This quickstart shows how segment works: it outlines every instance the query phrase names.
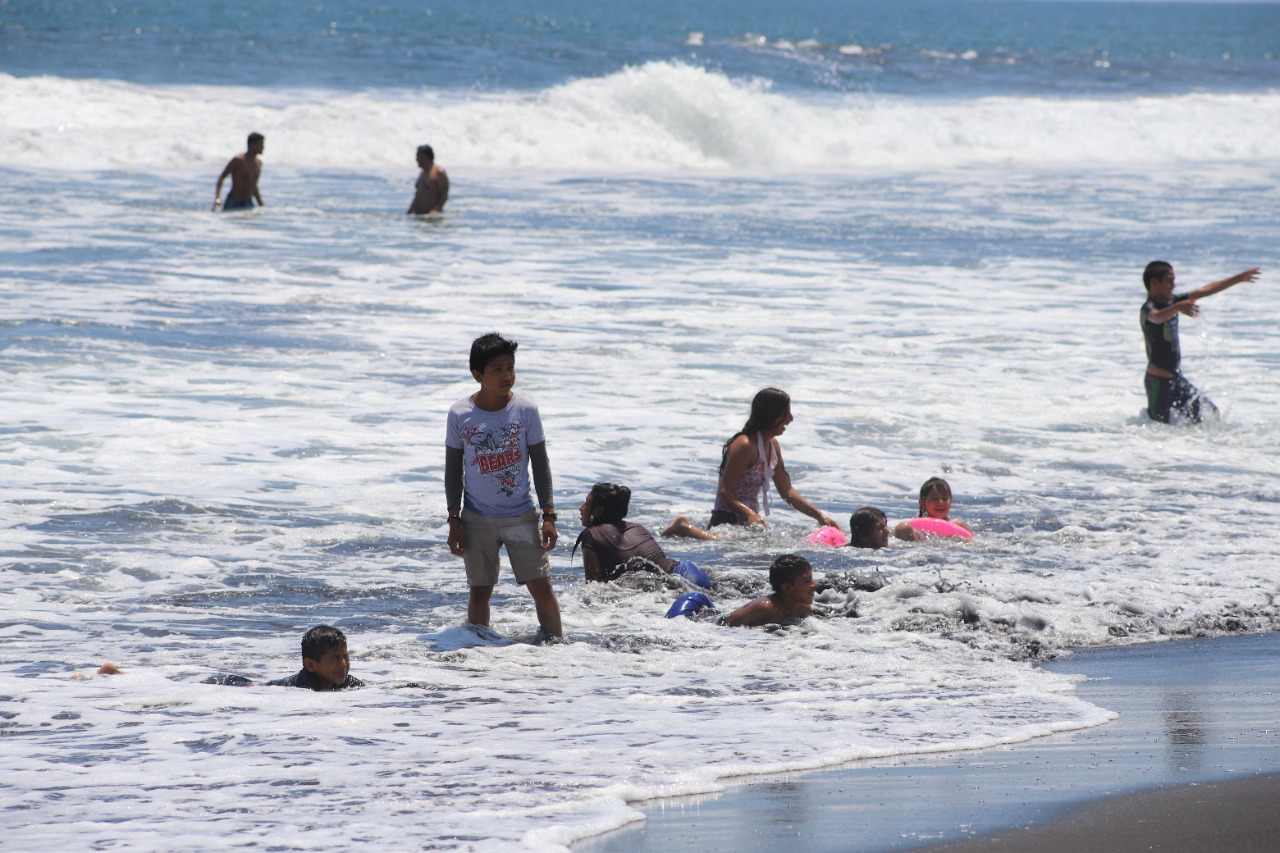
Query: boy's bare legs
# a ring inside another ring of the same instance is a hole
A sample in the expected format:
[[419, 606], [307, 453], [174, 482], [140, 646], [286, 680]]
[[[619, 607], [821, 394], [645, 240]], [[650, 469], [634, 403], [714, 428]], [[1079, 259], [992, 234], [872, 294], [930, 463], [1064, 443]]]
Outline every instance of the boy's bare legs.
[[494, 586], [490, 585], [487, 586], [471, 586], [468, 608], [468, 623], [488, 627], [490, 623], [490, 601]]
[[563, 637], [559, 605], [549, 578], [537, 578], [526, 582], [526, 586], [534, 600], [539, 623], [545, 633], [558, 638]]
[[660, 536], [670, 538], [675, 537], [696, 539], [705, 541], [720, 540], [719, 536], [696, 527], [690, 522], [686, 516], [678, 515], [673, 522], [661, 532]]

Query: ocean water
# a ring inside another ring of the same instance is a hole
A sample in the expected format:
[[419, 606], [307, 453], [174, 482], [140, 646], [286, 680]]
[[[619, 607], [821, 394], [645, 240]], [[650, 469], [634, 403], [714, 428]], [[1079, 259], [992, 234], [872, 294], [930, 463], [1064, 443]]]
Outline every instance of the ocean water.
[[[1006, 2], [648, 4], [634, 11], [583, 3], [118, 3], [0, 4], [0, 358], [5, 478], [0, 626], [0, 824], [16, 849], [305, 847], [552, 850], [638, 819], [636, 800], [719, 790], [735, 777], [1014, 742], [1104, 723], [1113, 713], [1076, 696], [1073, 678], [1032, 666], [1066, 649], [1182, 636], [1276, 630], [1280, 531], [1275, 223], [1280, 220], [1280, 5]], [[663, 619], [678, 584], [583, 585], [573, 511], [593, 481], [616, 480], [634, 488], [632, 519], [661, 528], [677, 511], [707, 518], [721, 443], [745, 421], [750, 396], [768, 384], [789, 390], [796, 418], [782, 442], [793, 481], [837, 518], [867, 503], [906, 519], [924, 478], [947, 476], [975, 542], [895, 546], [878, 553], [810, 549], [808, 519], [780, 507], [765, 533], [668, 548], [709, 570], [725, 611], [764, 591], [773, 556], [800, 550], [831, 585], [820, 617], [774, 633]], [[466, 580], [445, 546], [442, 443], [446, 408], [475, 387], [464, 365], [471, 338], [495, 328], [520, 341], [518, 388], [539, 403], [548, 434], [563, 540], [551, 557], [569, 643], [538, 648], [531, 599], [507, 577], [495, 596], [493, 636], [464, 629]], [[1221, 423], [1171, 430], [1142, 416], [1141, 267], [1158, 256], [1192, 286], [1260, 265], [1263, 279], [1216, 296], [1182, 326], [1185, 372], [1224, 408]], [[321, 621], [344, 628], [365, 690], [343, 694], [202, 685], [215, 672], [270, 679], [296, 670], [299, 635]], [[209, 214], [217, 174], [252, 129], [267, 135], [259, 211]], [[454, 184], [446, 216], [406, 219], [419, 143], [431, 142]], [[109, 659], [126, 674], [76, 680]], [[877, 592], [851, 589], [850, 578], [881, 575]]]

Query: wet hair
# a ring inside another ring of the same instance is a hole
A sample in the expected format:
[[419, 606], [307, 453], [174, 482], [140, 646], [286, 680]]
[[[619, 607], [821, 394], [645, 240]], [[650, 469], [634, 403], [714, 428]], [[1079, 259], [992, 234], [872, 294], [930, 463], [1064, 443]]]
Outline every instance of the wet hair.
[[347, 638], [341, 630], [327, 625], [318, 625], [307, 631], [301, 642], [302, 658], [318, 661], [329, 651], [338, 647], [347, 645]]
[[425, 155], [428, 159], [434, 161], [434, 152], [432, 146], [425, 144], [419, 146], [417, 149], [417, 156], [421, 157]]
[[870, 545], [863, 544], [872, 534], [879, 522], [887, 522], [887, 516], [880, 510], [870, 506], [857, 509], [850, 517], [850, 545], [857, 547], [875, 547]]
[[[598, 508], [602, 511], [598, 518], [590, 518], [587, 527], [609, 523], [622, 523], [628, 511], [631, 491], [627, 486], [607, 482], [595, 484], [588, 495], [592, 511]], [[571, 551], [571, 560], [587, 535], [587, 528], [579, 533]]]
[[265, 137], [261, 133], [253, 132], [247, 136], [247, 145], [251, 145], [255, 142], [265, 142]]
[[937, 477], [931, 477], [921, 486], [919, 494], [919, 508], [918, 517], [924, 517], [926, 513], [923, 505], [925, 500], [932, 491], [937, 490], [947, 499], [951, 499], [952, 493], [950, 486], [944, 479]]
[[500, 356], [509, 355], [514, 358], [518, 346], [516, 342], [507, 340], [494, 331], [474, 339], [471, 348], [469, 362], [470, 369], [475, 372], [482, 373], [493, 359]]
[[770, 584], [774, 591], [780, 593], [784, 585], [794, 583], [805, 570], [811, 571], [811, 564], [802, 557], [796, 554], [785, 554], [776, 558], [770, 566], [769, 577]]
[[623, 522], [628, 511], [631, 491], [627, 486], [611, 483], [597, 483], [592, 488], [590, 494], [590, 503], [593, 510], [598, 508], [602, 511], [595, 523], [608, 523]]
[[786, 417], [790, 410], [790, 396], [780, 389], [770, 387], [759, 390], [752, 400], [749, 418], [742, 428], [725, 443], [722, 450], [722, 458], [719, 470], [722, 474], [726, 463], [730, 444], [739, 436], [755, 434], [773, 426]]
[[1145, 268], [1143, 274], [1144, 287], [1149, 288], [1154, 281], [1164, 279], [1167, 275], [1173, 271], [1172, 265], [1167, 262], [1157, 260], [1149, 263]]

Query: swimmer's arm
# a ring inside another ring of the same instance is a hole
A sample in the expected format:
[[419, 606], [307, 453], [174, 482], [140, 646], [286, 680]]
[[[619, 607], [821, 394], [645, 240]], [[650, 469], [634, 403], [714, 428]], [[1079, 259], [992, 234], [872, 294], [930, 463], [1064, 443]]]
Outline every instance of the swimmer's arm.
[[457, 556], [465, 556], [465, 539], [460, 514], [463, 501], [464, 483], [463, 479], [464, 457], [464, 449], [446, 446], [445, 476], [446, 499], [449, 517], [447, 542], [451, 552]]
[[236, 158], [232, 158], [222, 172], [217, 181], [215, 191], [215, 198], [211, 210], [216, 211], [222, 196], [222, 187], [225, 180], [232, 172], [236, 162]]
[[[528, 446], [529, 455], [537, 499], [543, 513], [555, 513], [552, 477], [545, 441]], [[544, 551], [550, 551], [556, 544], [558, 537], [554, 521], [544, 517], [541, 526], [541, 545]]]
[[780, 449], [775, 442], [775, 450], [777, 454], [777, 464], [775, 468], [773, 480], [776, 490], [783, 500], [798, 511], [818, 521], [821, 525], [840, 528], [836, 522], [813, 505], [797, 490], [793, 487], [782, 459]]
[[739, 500], [736, 495], [736, 490], [748, 468], [758, 460], [758, 455], [749, 437], [742, 434], [731, 443], [716, 495], [722, 503], [730, 507], [738, 514], [747, 519], [748, 523], [764, 525], [765, 520]]
[[734, 611], [723, 622], [730, 627], [752, 627], [779, 621], [774, 604], [771, 598], [766, 596], [755, 600]]
[[584, 544], [583, 549], [583, 559], [585, 579], [588, 582], [598, 582], [603, 581], [603, 573], [599, 557], [595, 552]]
[[1195, 303], [1195, 297], [1190, 296], [1161, 309], [1154, 309], [1147, 314], [1147, 321], [1157, 325], [1162, 325], [1176, 314], [1180, 313], [1190, 316], [1197, 316], [1200, 309]]
[[1255, 267], [1248, 269], [1229, 277], [1198, 288], [1189, 293], [1188, 297], [1194, 301], [1217, 293], [1243, 282], [1254, 282], [1260, 275], [1260, 269]]
[[912, 542], [920, 540], [922, 534], [908, 522], [906, 521], [900, 523], [895, 527], [894, 536], [900, 540]]

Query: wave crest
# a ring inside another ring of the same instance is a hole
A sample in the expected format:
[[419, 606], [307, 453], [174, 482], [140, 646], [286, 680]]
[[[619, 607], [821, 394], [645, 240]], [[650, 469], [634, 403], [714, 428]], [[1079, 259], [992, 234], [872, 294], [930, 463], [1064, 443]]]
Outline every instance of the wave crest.
[[566, 82], [537, 94], [485, 95], [465, 92], [268, 90], [237, 87], [146, 86], [110, 81], [0, 75], [0, 100], [9, 119], [0, 134], [9, 165], [17, 168], [167, 170], [218, 165], [239, 149], [250, 129], [266, 133], [272, 168], [400, 172], [413, 168], [413, 150], [430, 140], [447, 166], [599, 172], [772, 171], [778, 172], [939, 169], [990, 165], [1079, 166], [1280, 159], [1280, 93], [1203, 94], [1115, 99], [999, 97], [933, 101], [898, 97], [813, 95], [776, 91], [767, 80], [735, 80], [719, 72], [675, 62], [652, 62], [603, 77]]

